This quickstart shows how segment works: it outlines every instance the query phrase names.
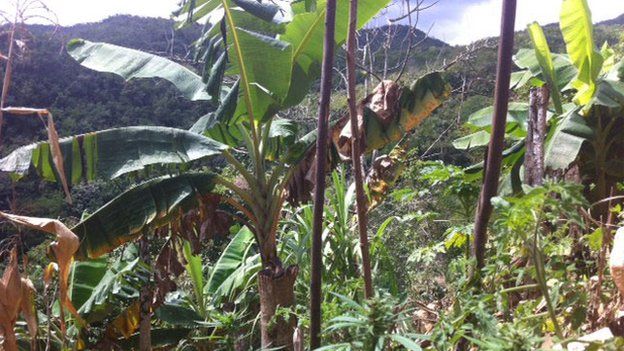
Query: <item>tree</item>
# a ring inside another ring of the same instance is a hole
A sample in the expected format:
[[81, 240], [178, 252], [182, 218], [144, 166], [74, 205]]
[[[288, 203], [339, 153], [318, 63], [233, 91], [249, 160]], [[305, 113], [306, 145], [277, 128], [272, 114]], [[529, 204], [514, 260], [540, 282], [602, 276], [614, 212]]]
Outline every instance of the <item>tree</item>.
[[[217, 107], [214, 111], [200, 118], [190, 131], [163, 127], [135, 127], [105, 130], [62, 139], [60, 143], [67, 177], [73, 184], [98, 178], [109, 179], [161, 165], [175, 166], [217, 155], [221, 155], [240, 177], [235, 182], [218, 173], [179, 171], [172, 175], [152, 178], [126, 191], [72, 228], [81, 242], [75, 256], [80, 259], [93, 259], [157, 229], [195, 241], [207, 240], [216, 233], [226, 233], [232, 219], [245, 225], [251, 230], [258, 246], [263, 267], [258, 280], [261, 305], [261, 331], [263, 347], [291, 346], [294, 318], [274, 317], [277, 308], [288, 308], [294, 301], [293, 286], [299, 267], [283, 267], [277, 252], [277, 229], [284, 202], [306, 202], [314, 185], [310, 178], [316, 158], [316, 131], [297, 139], [297, 124], [279, 117], [277, 113], [300, 102], [318, 76], [318, 68], [322, 55], [323, 22], [325, 14], [321, 3], [315, 8], [306, 8], [301, 1], [285, 7], [243, 0], [205, 0], [185, 2], [178, 14], [189, 22], [207, 19], [205, 31], [198, 43], [198, 54], [204, 67], [202, 76], [179, 64], [151, 54], [107, 44], [76, 40], [68, 44], [68, 53], [84, 66], [97, 71], [114, 73], [126, 79], [157, 78], [168, 80], [188, 99], [207, 101]], [[438, 107], [451, 91], [438, 71], [421, 78], [408, 87], [397, 87], [399, 94], [375, 96], [361, 104], [361, 136], [366, 154], [398, 141]], [[17, 149], [0, 161], [0, 170], [23, 174], [32, 166], [45, 180], [58, 181], [59, 170], [50, 162], [49, 143], [38, 143]], [[334, 165], [341, 156], [350, 157], [352, 135], [346, 126], [347, 116], [336, 120], [331, 128], [328, 157], [319, 161]], [[388, 1], [367, 0], [360, 2], [358, 22], [361, 27], [386, 5]], [[339, 2], [337, 12], [336, 44], [341, 44], [346, 38], [347, 2]], [[202, 214], [190, 222], [182, 214], [194, 208]], [[203, 225], [208, 229], [202, 234], [189, 228]], [[367, 101], [385, 101], [380, 106]]]

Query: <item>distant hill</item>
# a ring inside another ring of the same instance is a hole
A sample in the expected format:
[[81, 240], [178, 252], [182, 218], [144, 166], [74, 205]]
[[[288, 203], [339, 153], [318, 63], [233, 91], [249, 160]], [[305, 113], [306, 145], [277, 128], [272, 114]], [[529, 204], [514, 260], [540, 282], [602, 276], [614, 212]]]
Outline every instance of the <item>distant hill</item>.
[[[8, 100], [8, 105], [47, 108], [53, 112], [60, 135], [64, 136], [115, 127], [135, 125], [160, 125], [187, 128], [199, 117], [211, 109], [207, 104], [186, 101], [168, 82], [160, 81], [138, 80], [127, 83], [113, 75], [94, 72], [82, 67], [69, 57], [64, 49], [67, 41], [75, 37], [121, 45], [179, 59], [189, 64], [192, 42], [199, 37], [202, 28], [195, 26], [174, 33], [172, 20], [127, 16], [114, 16], [100, 22], [55, 28], [50, 26], [34, 25], [28, 27], [33, 36], [26, 43], [26, 49], [21, 52], [14, 68], [12, 88]], [[496, 59], [496, 45], [493, 39], [494, 44], [480, 51], [471, 59], [457, 64], [447, 72], [447, 77], [454, 88], [469, 87], [464, 101], [455, 96], [420, 128], [416, 148], [426, 149], [459, 115], [463, 116], [481, 107], [491, 99]], [[359, 34], [360, 45], [370, 42], [370, 50], [376, 53], [374, 68], [379, 73], [385, 67], [396, 69], [406, 56], [409, 28], [403, 24], [366, 29]], [[410, 80], [428, 70], [438, 69], [466, 49], [461, 46], [451, 46], [440, 40], [428, 37], [421, 31], [417, 31], [413, 42], [420, 43], [409, 55], [405, 80]], [[38, 118], [7, 116], [3, 144], [0, 150], [1, 157], [18, 146], [45, 139], [47, 134]], [[25, 214], [46, 215], [50, 206], [63, 206], [59, 188], [49, 185], [44, 186], [33, 180], [33, 183], [19, 182], [22, 194], [29, 193], [30, 197], [23, 198], [22, 203], [30, 208]], [[596, 27], [596, 42], [617, 43], [622, 33], [623, 16], [602, 23]], [[557, 25], [544, 26], [553, 51], [562, 52], [564, 47]], [[5, 209], [12, 190], [5, 174], [0, 176], [0, 209]], [[525, 32], [517, 32], [516, 48], [530, 46]], [[449, 141], [439, 141], [441, 159], [452, 151]], [[34, 202], [42, 196], [54, 196], [54, 200]], [[338, 66], [344, 65], [344, 53], [339, 52]], [[6, 41], [0, 41], [0, 52], [5, 52]]]
[[[16, 61], [8, 104], [15, 106], [27, 106], [49, 108], [54, 114], [61, 136], [120, 126], [150, 124], [183, 127], [189, 127], [194, 120], [206, 112], [206, 106], [184, 100], [168, 82], [153, 83], [145, 81], [126, 83], [116, 76], [94, 72], [82, 67], [67, 55], [65, 48], [66, 41], [77, 37], [94, 41], [102, 41], [164, 55], [173, 55], [184, 58], [190, 55], [190, 45], [200, 33], [200, 28], [194, 27], [173, 33], [173, 22], [165, 19], [145, 18], [130, 16], [115, 16], [100, 22], [55, 28], [50, 26], [34, 25], [28, 28], [33, 37], [26, 42], [26, 48]], [[7, 116], [5, 150], [13, 145], [28, 143], [46, 136], [40, 122], [36, 120]]]
[[624, 14], [610, 20], [607, 20], [599, 23], [599, 25], [624, 25]]

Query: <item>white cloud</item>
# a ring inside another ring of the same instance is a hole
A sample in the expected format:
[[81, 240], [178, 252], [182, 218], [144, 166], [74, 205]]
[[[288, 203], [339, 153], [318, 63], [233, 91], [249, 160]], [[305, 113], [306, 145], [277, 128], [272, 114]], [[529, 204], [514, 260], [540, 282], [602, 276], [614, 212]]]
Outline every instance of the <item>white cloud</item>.
[[[432, 36], [437, 37], [452, 44], [467, 44], [478, 39], [498, 35], [500, 31], [501, 0], [485, 0], [478, 3], [467, 5], [462, 11], [461, 15], [455, 19], [438, 19], [431, 32]], [[553, 23], [558, 21], [561, 1], [557, 0], [518, 0], [516, 22], [516, 30], [523, 30], [530, 22], [537, 21], [541, 24]], [[624, 13], [624, 1], [602, 0], [589, 0], [593, 21], [597, 22], [613, 18]]]
[[[55, 13], [60, 24], [65, 26], [80, 23], [99, 21], [113, 15], [120, 14], [128, 14], [149, 17], [163, 17], [167, 18], [177, 7], [177, 0], [43, 0], [50, 10]], [[10, 6], [6, 0], [0, 0], [0, 10], [10, 10]]]
[[[453, 44], [466, 44], [485, 37], [498, 36], [500, 29], [500, 15], [502, 0], [441, 0], [438, 4], [422, 13], [418, 27], [424, 30], [432, 28], [430, 34], [434, 37]], [[177, 7], [178, 0], [43, 0], [57, 16], [61, 25], [69, 25], [80, 23], [99, 21], [110, 16], [118, 14], [129, 14], [150, 17], [168, 17]], [[560, 8], [561, 0], [518, 0], [518, 9], [516, 23], [516, 30], [523, 30], [529, 22], [536, 21], [542, 24], [557, 22]], [[597, 22], [616, 17], [624, 12], [624, 0], [588, 0], [593, 14], [593, 20]], [[0, 0], [0, 10], [7, 10], [9, 2], [15, 1]], [[399, 4], [389, 11], [388, 16], [394, 17], [393, 13], [399, 11]], [[385, 24], [385, 20], [381, 18], [375, 24]], [[427, 0], [424, 4], [429, 4], [432, 0]]]

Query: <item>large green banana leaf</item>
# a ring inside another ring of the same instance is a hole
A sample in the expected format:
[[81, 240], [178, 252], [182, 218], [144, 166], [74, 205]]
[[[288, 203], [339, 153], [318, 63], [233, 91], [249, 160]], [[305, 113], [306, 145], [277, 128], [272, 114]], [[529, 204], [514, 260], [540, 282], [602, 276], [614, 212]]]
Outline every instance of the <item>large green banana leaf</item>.
[[578, 73], [571, 85], [578, 91], [575, 97], [575, 102], [580, 105], [584, 105], [588, 103], [594, 94], [596, 87], [596, 80], [601, 71], [603, 63], [603, 58], [596, 48], [593, 35], [593, 26], [591, 16], [591, 12], [588, 5], [587, 0], [564, 0], [561, 7], [560, 26], [569, 56], [574, 66], [578, 69]]
[[[511, 88], [516, 89], [520, 88], [530, 82], [534, 85], [542, 85], [547, 80], [544, 76], [535, 50], [521, 49], [514, 55], [514, 63], [523, 70], [512, 73]], [[568, 89], [570, 82], [574, 79], [578, 72], [576, 68], [570, 61], [569, 56], [562, 54], [552, 53], [553, 67], [557, 78], [556, 85], [559, 90], [563, 90]]]
[[116, 74], [127, 80], [135, 78], [160, 78], [168, 81], [175, 85], [185, 98], [192, 100], [210, 100], [211, 98], [206, 91], [206, 86], [201, 77], [189, 69], [177, 63], [159, 56], [127, 48], [105, 43], [96, 43], [80, 39], [74, 39], [67, 44], [67, 52], [78, 62], [85, 67], [101, 72], [108, 72]]
[[292, 48], [290, 44], [272, 37], [242, 29], [227, 15], [229, 9], [226, 5], [225, 9], [228, 20], [229, 36], [230, 40], [228, 53], [232, 61], [232, 72], [239, 73], [241, 94], [234, 116], [249, 116], [258, 121], [264, 121], [275, 114], [288, 93], [291, 82]]
[[[82, 180], [92, 180], [96, 178], [112, 179], [133, 171], [141, 170], [150, 165], [159, 164], [184, 163], [206, 157], [220, 154], [227, 146], [203, 136], [184, 130], [174, 128], [142, 126], [112, 129], [64, 138], [59, 141], [64, 160], [65, 174], [74, 185]], [[19, 176], [25, 174], [32, 165], [43, 178], [50, 181], [58, 181], [58, 176], [53, 162], [49, 142], [41, 142], [18, 148], [0, 161], [0, 171], [15, 173]]]
[[130, 244], [119, 258], [109, 265], [107, 257], [101, 257], [96, 259], [76, 262], [73, 269], [71, 284], [72, 300], [81, 316], [89, 323], [100, 321], [111, 316], [111, 313], [120, 313], [116, 306], [127, 305], [138, 298], [140, 288], [150, 280], [151, 270], [137, 258], [137, 248]]
[[261, 269], [259, 255], [251, 255], [250, 251], [254, 242], [254, 235], [247, 227], [243, 227], [232, 239], [212, 269], [210, 276], [203, 290], [204, 294], [212, 297], [213, 301], [220, 301], [224, 298], [228, 298], [232, 296], [233, 292], [246, 285], [252, 275]]
[[[300, 102], [306, 95], [311, 85], [320, 76], [320, 64], [322, 60], [323, 50], [324, 28], [326, 5], [326, 0], [317, 2], [314, 10], [309, 12], [303, 11], [297, 11], [291, 22], [287, 24], [285, 32], [278, 38], [289, 43], [293, 46], [293, 55], [292, 80], [284, 107], [294, 106]], [[362, 28], [376, 15], [389, 4], [390, 0], [359, 0], [358, 5], [358, 28]], [[348, 32], [348, 25], [349, 1], [337, 1], [335, 37], [336, 44], [340, 45], [345, 42]]]
[[178, 214], [180, 209], [185, 209], [197, 205], [198, 198], [208, 194], [213, 190], [215, 183], [215, 175], [207, 173], [191, 173], [170, 177], [160, 177], [146, 182], [132, 188], [112, 200], [86, 219], [75, 226], [72, 230], [81, 240], [79, 249], [76, 254], [76, 258], [96, 258], [143, 234], [145, 230], [151, 229], [166, 224], [171, 217]]

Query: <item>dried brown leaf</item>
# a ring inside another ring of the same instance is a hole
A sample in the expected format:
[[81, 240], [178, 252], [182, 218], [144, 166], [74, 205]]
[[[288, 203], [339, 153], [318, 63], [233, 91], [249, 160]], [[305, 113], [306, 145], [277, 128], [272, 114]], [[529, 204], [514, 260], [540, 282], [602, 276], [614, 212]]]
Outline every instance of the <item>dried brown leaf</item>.
[[71, 205], [72, 201], [71, 195], [65, 171], [63, 155], [60, 147], [59, 138], [54, 122], [52, 114], [48, 112], [47, 115], [47, 128], [51, 154], [64, 191], [66, 195], [67, 202]]
[[[64, 224], [57, 220], [42, 218], [19, 216], [0, 212], [0, 216], [18, 225], [23, 225], [30, 228], [51, 234], [56, 235], [57, 240], [50, 245], [50, 249], [54, 254], [58, 263], [59, 275], [59, 285], [61, 305], [68, 309], [76, 318], [80, 324], [84, 322], [78, 314], [69, 297], [68, 292], [68, 281], [74, 254], [77, 250], [79, 246], [79, 238], [68, 228]], [[61, 326], [64, 331], [65, 325], [62, 317]]]

